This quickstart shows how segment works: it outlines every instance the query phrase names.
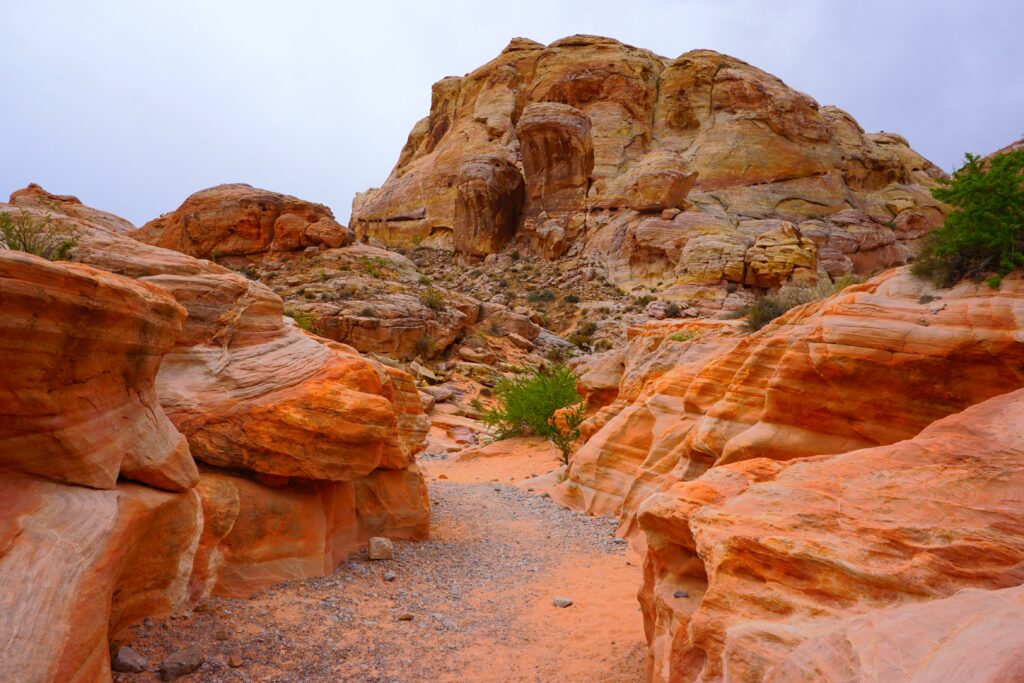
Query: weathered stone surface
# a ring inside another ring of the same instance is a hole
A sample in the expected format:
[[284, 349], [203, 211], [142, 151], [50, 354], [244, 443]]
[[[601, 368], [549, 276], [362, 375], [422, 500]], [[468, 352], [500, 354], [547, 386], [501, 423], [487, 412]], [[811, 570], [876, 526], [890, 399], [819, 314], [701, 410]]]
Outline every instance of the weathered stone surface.
[[[722, 280], [762, 288], [808, 280], [819, 274], [829, 278], [907, 263], [918, 239], [942, 221], [944, 209], [927, 191], [944, 173], [911, 149], [905, 139], [890, 133], [866, 134], [846, 112], [819, 104], [771, 75], [739, 60], [708, 50], [687, 51], [673, 61], [604, 37], [574, 36], [543, 46], [524, 40], [513, 41], [496, 59], [461, 78], [446, 78], [434, 86], [430, 118], [416, 124], [393, 172], [382, 187], [360, 194], [353, 203], [353, 229], [402, 247], [417, 243], [482, 255], [481, 245], [457, 244], [450, 237], [458, 213], [468, 206], [458, 198], [460, 168], [482, 156], [521, 164], [526, 190], [516, 230], [550, 260], [580, 248], [605, 261], [612, 280], [621, 285], [722, 287]], [[773, 242], [751, 251], [759, 235], [740, 228], [748, 220], [789, 221], [801, 236], [793, 246]], [[848, 209], [864, 214], [857, 228], [890, 240], [879, 247], [837, 245], [855, 228], [827, 219]], [[814, 221], [836, 237], [829, 247], [803, 232], [804, 221]], [[490, 189], [484, 204], [495, 206]], [[816, 262], [814, 247], [825, 251]]]
[[[1022, 607], [1017, 587], [1024, 582], [1024, 511], [1018, 491], [1024, 484], [1024, 391], [1018, 389], [937, 421], [913, 438], [898, 443], [831, 456], [785, 462], [757, 458], [714, 469], [695, 481], [682, 482], [642, 503], [639, 519], [648, 545], [642, 602], [653, 659], [653, 681], [723, 680], [961, 680], [952, 672], [971, 669], [965, 680], [1011, 680], [1000, 676], [1022, 671], [1011, 644], [1020, 640], [1017, 622]], [[671, 596], [681, 588], [690, 595], [682, 601]], [[956, 594], [963, 588], [985, 589]]]
[[110, 680], [109, 639], [119, 636], [127, 626], [147, 615], [164, 615], [179, 609], [185, 602], [189, 572], [203, 520], [195, 492], [169, 493], [133, 484], [119, 484], [114, 491], [63, 485], [25, 476], [0, 475], [0, 586], [0, 679], [7, 681], [44, 682]]
[[351, 242], [355, 236], [348, 229], [338, 223], [328, 207], [243, 184], [226, 184], [202, 190], [188, 197], [179, 208], [150, 222], [131, 235], [137, 240], [201, 258], [238, 257], [257, 257], [269, 252], [295, 252], [310, 246], [339, 247]]
[[16, 191], [10, 196], [10, 203], [23, 208], [33, 208], [45, 211], [54, 210], [62, 214], [75, 218], [79, 218], [104, 227], [115, 232], [126, 232], [133, 231], [137, 228], [125, 219], [110, 213], [84, 205], [78, 198], [70, 195], [57, 195], [48, 192], [36, 183], [30, 183], [27, 187]]
[[393, 544], [387, 537], [370, 537], [368, 544], [368, 558], [372, 560], [388, 560], [394, 558], [394, 549]]
[[156, 287], [79, 264], [55, 263], [20, 252], [1, 250], [0, 257], [0, 373], [4, 378], [0, 394], [4, 416], [0, 423], [0, 465], [68, 483], [112, 490], [120, 474], [168, 490], [186, 490], [198, 480], [186, 439], [175, 429], [158, 402], [154, 384], [161, 358], [172, 347], [186, 313], [167, 293]]
[[[605, 423], [575, 455], [562, 495], [573, 504], [598, 513], [613, 512], [629, 517], [643, 499], [681, 479], [694, 479], [712, 467], [756, 457], [784, 460], [892, 443], [911, 437], [932, 422], [988, 398], [1024, 386], [1024, 344], [1019, 331], [1024, 315], [1024, 277], [1012, 276], [998, 290], [967, 282], [948, 290], [936, 290], [901, 268], [848, 288], [833, 297], [794, 309], [762, 330], [741, 339], [708, 334], [687, 344], [687, 353], [697, 353], [692, 364], [682, 358], [627, 403], [620, 387], [620, 405], [595, 416]], [[700, 355], [703, 347], [713, 355]]]
[[457, 184], [457, 196], [454, 220], [454, 246], [459, 253], [475, 256], [484, 256], [499, 251], [512, 237], [516, 230], [523, 199], [523, 178], [513, 162], [501, 156], [480, 156], [467, 159], [460, 168]]

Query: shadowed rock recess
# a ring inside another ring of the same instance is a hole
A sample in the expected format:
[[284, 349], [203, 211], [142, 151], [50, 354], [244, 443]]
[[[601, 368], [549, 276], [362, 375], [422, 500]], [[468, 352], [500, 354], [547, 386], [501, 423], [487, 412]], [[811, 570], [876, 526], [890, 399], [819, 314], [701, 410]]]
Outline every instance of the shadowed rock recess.
[[[143, 227], [31, 184], [0, 207], [75, 233], [70, 262], [0, 248], [0, 682], [153, 681], [181, 673], [188, 680], [754, 682], [1004, 683], [1024, 680], [1024, 278], [1014, 270], [995, 287], [967, 280], [943, 290], [913, 276], [907, 264], [947, 211], [928, 192], [944, 174], [893, 133], [868, 134], [849, 116], [730, 56], [698, 49], [671, 60], [608, 38], [575, 35], [545, 46], [519, 37], [486, 66], [434, 84], [429, 115], [415, 125], [389, 178], [354, 199], [351, 231], [324, 206], [241, 183], [207, 188]], [[566, 464], [553, 443], [533, 434], [491, 443], [487, 415], [505, 384], [557, 361], [574, 369], [586, 417]], [[808, 299], [755, 330], [738, 317], [761, 294], [799, 292]]]

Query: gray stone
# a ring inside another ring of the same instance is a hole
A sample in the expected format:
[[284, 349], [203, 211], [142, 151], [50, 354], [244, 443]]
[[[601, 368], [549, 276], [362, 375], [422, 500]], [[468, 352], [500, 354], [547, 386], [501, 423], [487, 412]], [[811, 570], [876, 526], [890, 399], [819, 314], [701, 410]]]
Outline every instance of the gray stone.
[[676, 598], [683, 598], [688, 597], [688, 591], [678, 590], [674, 592], [673, 596]]
[[389, 571], [384, 573], [383, 578], [385, 582], [393, 582], [397, 577], [395, 573]]
[[569, 607], [574, 604], [571, 599], [564, 597], [555, 597], [553, 600], [553, 605], [558, 608], [565, 608]]
[[121, 646], [114, 654], [111, 659], [111, 667], [115, 672], [138, 673], [148, 670], [148, 660], [130, 647], [126, 646]]

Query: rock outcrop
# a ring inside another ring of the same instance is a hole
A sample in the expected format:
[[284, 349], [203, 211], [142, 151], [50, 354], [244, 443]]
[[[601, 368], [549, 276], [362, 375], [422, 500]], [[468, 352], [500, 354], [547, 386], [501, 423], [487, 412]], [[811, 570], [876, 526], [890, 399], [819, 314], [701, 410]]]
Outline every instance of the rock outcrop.
[[913, 438], [890, 445], [788, 462], [758, 458], [714, 468], [695, 481], [681, 482], [641, 504], [639, 519], [646, 536], [645, 585], [641, 596], [656, 681], [790, 680], [983, 681], [1016, 680], [1024, 671], [1015, 650], [1020, 647], [1021, 587], [1024, 582], [1024, 504], [1019, 493], [1024, 483], [1024, 389], [991, 399], [933, 423]]
[[631, 380], [640, 390], [619, 391], [621, 398], [598, 413], [596, 433], [574, 454], [568, 478], [559, 494], [567, 501], [598, 514], [613, 512], [629, 518], [646, 497], [678, 481], [696, 478], [713, 467], [761, 457], [784, 460], [889, 444], [912, 437], [933, 422], [991, 397], [1024, 386], [1024, 340], [1019, 332], [1024, 315], [1024, 277], [1010, 276], [998, 290], [967, 282], [948, 290], [936, 290], [899, 268], [819, 302], [797, 307], [757, 333], [742, 337], [710, 333], [687, 342], [685, 354], [673, 358], [674, 367], [645, 383]]
[[[0, 429], [0, 581], [5, 587], [0, 625], [0, 677], [14, 681], [109, 680], [108, 638], [144, 616], [169, 614], [208, 595], [249, 592], [281, 580], [323, 575], [373, 535], [421, 539], [428, 532], [429, 506], [422, 477], [413, 461], [429, 426], [410, 375], [359, 356], [353, 348], [308, 335], [282, 318], [282, 301], [265, 286], [210, 262], [135, 241], [123, 233], [89, 220], [84, 208], [68, 214], [39, 187], [16, 194], [0, 211], [23, 210], [61, 224], [75, 233], [74, 263], [54, 263], [15, 252], [0, 252], [0, 289], [5, 405], [14, 411]], [[124, 482], [128, 477], [165, 491]]]
[[0, 423], [0, 466], [66, 483], [112, 490], [120, 475], [169, 490], [183, 491], [196, 484], [198, 475], [185, 438], [177, 431], [157, 401], [155, 380], [162, 355], [170, 350], [180, 332], [186, 311], [161, 288], [77, 264], [59, 264], [20, 252], [5, 250], [0, 251], [0, 371], [4, 378], [0, 392], [4, 416]]
[[[464, 76], [446, 78], [434, 85], [430, 116], [416, 124], [394, 170], [382, 187], [358, 195], [353, 203], [352, 229], [397, 246], [428, 245], [478, 257], [499, 250], [513, 232], [549, 260], [584, 251], [604, 260], [611, 280], [628, 288], [641, 284], [672, 289], [679, 300], [699, 298], [725, 281], [758, 288], [872, 271], [908, 261], [917, 239], [942, 221], [943, 209], [927, 191], [943, 173], [894, 133], [866, 134], [846, 112], [819, 104], [750, 64], [709, 50], [695, 50], [670, 60], [607, 38], [574, 35], [546, 46], [516, 38], [496, 59]], [[518, 189], [515, 168], [521, 168], [524, 193], [519, 209], [513, 206]]]
[[200, 258], [216, 260], [225, 257], [243, 261], [264, 256], [268, 253], [284, 253], [301, 251], [308, 247], [337, 248], [351, 242], [355, 235], [335, 220], [331, 211], [325, 206], [243, 184], [228, 184], [213, 187], [193, 193], [179, 208], [148, 223], [131, 235], [137, 240]]

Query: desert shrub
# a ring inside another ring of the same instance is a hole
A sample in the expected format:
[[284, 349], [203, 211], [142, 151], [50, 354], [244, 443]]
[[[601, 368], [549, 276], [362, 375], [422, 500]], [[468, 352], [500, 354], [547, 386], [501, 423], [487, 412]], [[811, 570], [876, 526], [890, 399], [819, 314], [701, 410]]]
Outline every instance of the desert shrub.
[[524, 435], [537, 435], [548, 439], [558, 448], [566, 465], [571, 447], [579, 437], [579, 426], [583, 419], [584, 406], [581, 397], [576, 390], [577, 377], [568, 366], [558, 364], [544, 368], [529, 376], [502, 379], [495, 387], [494, 391], [499, 403], [498, 407], [482, 413], [482, 421], [496, 430], [496, 438], [501, 439]]
[[304, 311], [295, 309], [285, 309], [284, 314], [291, 317], [300, 328], [312, 333], [317, 333], [318, 321], [314, 315]]
[[597, 323], [593, 321], [586, 321], [579, 325], [577, 330], [577, 334], [583, 335], [588, 337], [593, 335], [597, 330]]
[[510, 257], [512, 261], [518, 261], [520, 258], [520, 254], [518, 250], [511, 252]]
[[555, 300], [555, 294], [550, 290], [544, 289], [546, 290], [539, 290], [530, 292], [527, 297], [527, 300], [532, 303], [545, 302], [549, 302]]
[[38, 218], [25, 211], [21, 211], [17, 216], [7, 212], [0, 212], [0, 248], [25, 252], [54, 261], [67, 259], [71, 250], [78, 244], [73, 229], [62, 223], [55, 222], [50, 216]]
[[745, 312], [747, 329], [751, 331], [759, 330], [772, 321], [791, 309], [801, 305], [822, 299], [840, 291], [849, 285], [861, 282], [862, 278], [854, 276], [848, 276], [840, 279], [833, 283], [825, 279], [810, 287], [785, 286], [775, 293], [758, 297], [755, 301]]
[[462, 342], [464, 346], [476, 349], [482, 349], [487, 347], [487, 342], [486, 337], [478, 332], [474, 332], [465, 337]]
[[669, 338], [671, 341], [682, 342], [690, 341], [699, 335], [698, 331], [688, 330], [683, 330], [670, 335]]
[[444, 297], [444, 293], [436, 287], [431, 286], [420, 292], [420, 299], [421, 303], [432, 310], [436, 311], [440, 311], [445, 308]]
[[636, 305], [641, 306], [645, 306], [654, 301], [656, 297], [646, 294], [635, 299]]
[[596, 341], [593, 345], [593, 350], [600, 352], [606, 351], [612, 348], [612, 344], [611, 341], [605, 338], [601, 338]]
[[322, 268], [318, 270], [318, 274], [317, 276], [320, 282], [326, 282], [330, 277], [328, 273], [325, 269]]
[[375, 317], [375, 312], [372, 308], [368, 307], [364, 307], [359, 311], [358, 316], [361, 317]]
[[954, 207], [941, 226], [930, 234], [920, 256], [912, 266], [912, 272], [917, 276], [929, 279], [939, 286], [950, 287], [965, 277], [980, 281], [987, 276], [989, 285], [997, 288], [1003, 277], [1016, 268], [1024, 266], [1024, 149], [994, 156], [987, 162], [972, 154], [967, 154], [965, 164], [948, 179], [939, 179], [940, 186], [931, 191], [935, 198]]
[[582, 348], [589, 345], [593, 339], [590, 335], [572, 334], [567, 337], [568, 341], [578, 347]]
[[679, 304], [672, 302], [667, 304], [665, 308], [665, 313], [666, 317], [671, 318], [675, 318], [679, 317], [681, 310]]
[[570, 294], [565, 297], [565, 302], [570, 303], [577, 303], [580, 301], [580, 297], [574, 294]]
[[435, 350], [435, 344], [433, 340], [426, 336], [422, 336], [414, 341], [414, 350], [417, 355], [427, 357], [432, 356]]
[[419, 284], [424, 286], [431, 285], [432, 281], [430, 277], [426, 275], [421, 275], [418, 280]]

